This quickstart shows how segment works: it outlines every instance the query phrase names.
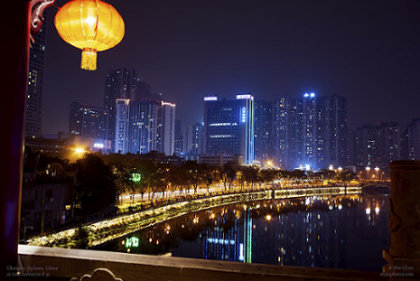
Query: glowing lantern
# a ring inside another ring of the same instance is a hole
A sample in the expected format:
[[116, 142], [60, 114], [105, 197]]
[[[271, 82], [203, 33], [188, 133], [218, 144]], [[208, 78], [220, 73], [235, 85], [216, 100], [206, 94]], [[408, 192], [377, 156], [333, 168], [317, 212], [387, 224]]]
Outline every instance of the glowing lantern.
[[59, 9], [55, 17], [55, 25], [58, 32], [64, 41], [82, 50], [81, 68], [88, 70], [96, 70], [97, 52], [106, 50], [111, 48], [118, 44], [124, 36], [125, 30], [124, 22], [122, 18], [112, 5], [106, 3], [99, 0], [72, 0]]

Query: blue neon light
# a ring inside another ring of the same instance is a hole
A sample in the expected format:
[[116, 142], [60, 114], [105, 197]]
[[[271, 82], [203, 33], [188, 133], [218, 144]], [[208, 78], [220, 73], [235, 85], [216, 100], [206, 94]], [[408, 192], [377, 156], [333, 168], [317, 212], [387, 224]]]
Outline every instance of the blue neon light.
[[241, 108], [241, 112], [240, 119], [241, 117], [241, 122], [244, 123], [246, 122], [246, 108], [244, 107]]

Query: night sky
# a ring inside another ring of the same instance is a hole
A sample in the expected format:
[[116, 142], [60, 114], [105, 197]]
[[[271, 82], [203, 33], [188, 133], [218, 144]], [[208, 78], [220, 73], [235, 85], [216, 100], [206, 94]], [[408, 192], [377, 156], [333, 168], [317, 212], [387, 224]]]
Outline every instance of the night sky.
[[[111, 50], [98, 53], [98, 70], [94, 72], [80, 70], [80, 59], [81, 51], [65, 43], [58, 35], [53, 24], [56, 8], [49, 8], [44, 80], [43, 133], [55, 133], [68, 130], [69, 104], [74, 101], [103, 106], [105, 73], [111, 70], [123, 67], [134, 68], [143, 80], [150, 84], [154, 93], [164, 93], [167, 100], [177, 103], [177, 119], [181, 119], [185, 125], [202, 120], [203, 95], [216, 95], [231, 98], [237, 93], [250, 92], [257, 98], [272, 99], [283, 95], [298, 96], [309, 90], [321, 95], [341, 95], [347, 97], [349, 122], [352, 129], [369, 122], [374, 124], [384, 121], [399, 121], [403, 126], [411, 119], [420, 115], [420, 1], [388, 0], [333, 0], [329, 1], [303, 0], [165, 0], [113, 0], [108, 2], [118, 10], [124, 19], [127, 31], [122, 42]], [[61, 6], [68, 1], [56, 0], [56, 5]]]

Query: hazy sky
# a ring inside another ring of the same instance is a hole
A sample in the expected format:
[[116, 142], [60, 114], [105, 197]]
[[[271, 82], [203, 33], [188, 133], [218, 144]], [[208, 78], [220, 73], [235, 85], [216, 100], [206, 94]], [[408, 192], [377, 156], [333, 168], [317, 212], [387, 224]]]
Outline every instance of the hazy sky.
[[[165, 0], [115, 0], [109, 1], [120, 13], [125, 21], [126, 33], [122, 42], [111, 50], [98, 53], [98, 70], [94, 72], [80, 70], [80, 59], [81, 51], [65, 43], [58, 35], [53, 24], [56, 8], [49, 8], [44, 80], [43, 133], [54, 133], [68, 130], [69, 104], [74, 101], [103, 106], [105, 72], [122, 67], [135, 68], [145, 82], [150, 83], [153, 92], [165, 94], [167, 100], [177, 103], [177, 116], [185, 125], [202, 120], [203, 96], [211, 93], [230, 98], [241, 92], [251, 92], [256, 98], [271, 99], [284, 95], [299, 96], [306, 91], [313, 91], [320, 95], [341, 95], [347, 97], [349, 121], [352, 127], [385, 121], [398, 121], [404, 124], [412, 118], [420, 116], [420, 1], [388, 0], [333, 0], [329, 1], [303, 0]], [[68, 1], [57, 0], [56, 5], [61, 6]]]

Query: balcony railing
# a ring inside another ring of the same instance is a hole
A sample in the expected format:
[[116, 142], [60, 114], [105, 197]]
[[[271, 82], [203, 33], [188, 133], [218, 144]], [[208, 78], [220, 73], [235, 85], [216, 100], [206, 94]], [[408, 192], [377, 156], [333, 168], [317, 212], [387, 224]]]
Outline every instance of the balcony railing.
[[111, 280], [138, 281], [147, 280], [196, 281], [200, 280], [211, 281], [215, 280], [222, 281], [227, 280], [256, 281], [261, 280], [265, 281], [300, 280], [385, 280], [378, 272], [369, 272], [349, 270], [318, 268], [253, 264], [244, 263], [161, 256], [154, 256], [103, 251], [55, 248], [19, 245], [18, 251], [19, 255], [19, 266], [22, 276], [33, 277], [57, 277], [78, 280], [85, 276], [83, 280]]

